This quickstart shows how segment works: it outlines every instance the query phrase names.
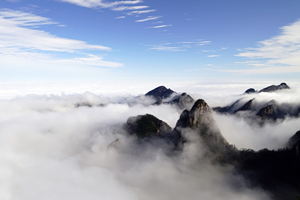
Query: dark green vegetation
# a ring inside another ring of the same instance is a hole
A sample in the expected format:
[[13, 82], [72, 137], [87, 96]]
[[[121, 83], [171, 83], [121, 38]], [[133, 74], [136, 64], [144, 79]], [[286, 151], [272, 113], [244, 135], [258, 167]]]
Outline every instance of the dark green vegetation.
[[168, 134], [172, 132], [172, 128], [166, 123], [152, 115], [148, 114], [144, 115], [140, 115], [136, 117], [131, 117], [127, 120], [126, 127], [129, 133], [134, 134], [139, 138], [149, 138], [155, 136], [162, 136], [166, 134]]

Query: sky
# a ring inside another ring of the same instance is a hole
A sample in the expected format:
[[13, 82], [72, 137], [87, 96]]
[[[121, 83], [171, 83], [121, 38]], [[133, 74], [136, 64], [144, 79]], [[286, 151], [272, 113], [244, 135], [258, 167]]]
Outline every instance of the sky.
[[212, 81], [263, 81], [267, 80], [284, 82], [298, 81], [300, 73], [300, 1], [296, 0], [283, 1], [279, 0], [191, 0], [187, 1], [179, 0], [125, 0], [121, 1], [85, 0], [0, 0], [0, 77], [2, 81], [112, 81], [176, 81], [195, 81], [199, 80]]

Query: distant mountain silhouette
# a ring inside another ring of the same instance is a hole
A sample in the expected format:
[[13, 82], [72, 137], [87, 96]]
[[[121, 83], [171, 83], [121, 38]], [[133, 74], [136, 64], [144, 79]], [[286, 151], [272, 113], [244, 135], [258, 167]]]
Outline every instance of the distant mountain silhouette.
[[[185, 93], [179, 94], [174, 91], [170, 89], [168, 89], [164, 86], [160, 86], [150, 91], [145, 94], [147, 96], [151, 96], [155, 98], [157, 100], [156, 101], [153, 105], [169, 104], [174, 105], [181, 109], [190, 109], [195, 101], [194, 100], [191, 96]], [[173, 97], [173, 98], [170, 97], [174, 96]]]
[[153, 97], [158, 101], [162, 99], [170, 97], [170, 96], [176, 92], [172, 91], [174, 90], [168, 89], [164, 86], [160, 86], [152, 90], [145, 94], [147, 96], [151, 96]]
[[[283, 119], [287, 116], [292, 117], [299, 117], [300, 113], [300, 102], [297, 104], [279, 103], [274, 100], [267, 102], [260, 102], [254, 98], [251, 99], [245, 102], [245, 100], [248, 98], [244, 96], [237, 100], [230, 105], [222, 107], [214, 107], [213, 110], [217, 112], [227, 114], [225, 113], [232, 114], [240, 114], [240, 111], [250, 111], [249, 115], [247, 115], [248, 119], [252, 122], [256, 122], [263, 125], [265, 121], [275, 121], [278, 119]], [[286, 83], [282, 83], [276, 87], [275, 85], [269, 86], [259, 91], [260, 92], [276, 92], [277, 90], [290, 89], [290, 87]], [[244, 95], [245, 94], [258, 93], [252, 88], [245, 91]]]
[[290, 89], [290, 87], [285, 83], [281, 83], [281, 84], [277, 86], [273, 85], [267, 87], [259, 91], [259, 93], [264, 92], [273, 92], [279, 90], [286, 89]]

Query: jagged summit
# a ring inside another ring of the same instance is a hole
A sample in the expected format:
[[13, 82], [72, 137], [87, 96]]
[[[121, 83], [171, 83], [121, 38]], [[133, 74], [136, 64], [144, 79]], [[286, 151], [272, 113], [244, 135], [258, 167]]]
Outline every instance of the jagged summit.
[[194, 102], [194, 99], [189, 95], [185, 93], [180, 94], [182, 95], [178, 95], [173, 98], [173, 99], [166, 103], [169, 103], [173, 105], [174, 104], [176, 104], [179, 108], [183, 109], [186, 108], [190, 108]]
[[195, 101], [194, 100], [191, 96], [186, 93], [179, 94], [174, 91], [170, 89], [168, 89], [164, 86], [160, 86], [152, 90], [145, 94], [147, 96], [155, 97], [156, 101], [153, 105], [157, 105], [166, 104], [176, 105], [179, 109], [190, 109]]
[[281, 83], [281, 84], [276, 86], [274, 85], [269, 86], [259, 91], [259, 93], [264, 92], [273, 92], [279, 90], [286, 89], [290, 89], [290, 87], [285, 83]]
[[177, 121], [176, 126], [173, 132], [175, 136], [176, 135], [180, 135], [182, 128], [189, 128], [195, 131], [200, 136], [204, 143], [208, 146], [210, 150], [214, 152], [226, 149], [229, 145], [225, 138], [222, 135], [212, 115], [212, 111], [208, 105], [203, 99], [198, 99], [195, 103], [190, 111], [184, 110], [181, 115], [179, 120]]
[[145, 94], [147, 96], [151, 96], [155, 98], [157, 100], [159, 100], [170, 97], [170, 96], [176, 92], [172, 91], [174, 90], [168, 89], [164, 86], [160, 86], [152, 90]]

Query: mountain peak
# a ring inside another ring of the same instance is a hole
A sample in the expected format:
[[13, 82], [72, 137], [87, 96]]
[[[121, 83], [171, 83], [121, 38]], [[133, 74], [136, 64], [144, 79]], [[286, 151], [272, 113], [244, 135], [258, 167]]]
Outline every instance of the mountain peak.
[[213, 118], [211, 109], [208, 105], [203, 99], [198, 99], [194, 104], [191, 110], [190, 111], [186, 110], [183, 111], [179, 119], [176, 124], [175, 130], [178, 131], [182, 128], [190, 128], [196, 132], [203, 140], [205, 144], [209, 147], [211, 151], [216, 151], [224, 149], [229, 145], [225, 138], [222, 135], [216, 123]]
[[259, 91], [259, 93], [262, 92], [273, 92], [279, 90], [286, 89], [290, 89], [290, 88], [287, 84], [283, 82], [284, 83], [280, 83], [282, 84], [276, 86], [274, 85], [269, 86]]
[[164, 86], [160, 86], [152, 90], [145, 94], [147, 96], [151, 96], [158, 100], [160, 100], [164, 98], [170, 97], [173, 93], [176, 93], [173, 90], [169, 89], [168, 89]]
[[161, 120], [150, 114], [147, 114], [143, 115], [139, 115], [135, 117], [131, 117], [128, 119], [126, 123], [128, 132], [131, 134], [135, 134], [138, 138], [148, 138], [154, 136], [161, 136], [166, 134], [170, 134], [172, 131], [172, 129], [168, 124]]

